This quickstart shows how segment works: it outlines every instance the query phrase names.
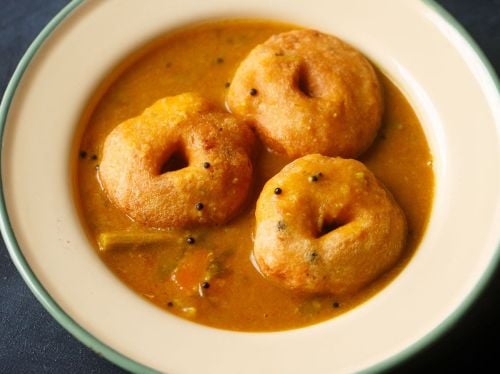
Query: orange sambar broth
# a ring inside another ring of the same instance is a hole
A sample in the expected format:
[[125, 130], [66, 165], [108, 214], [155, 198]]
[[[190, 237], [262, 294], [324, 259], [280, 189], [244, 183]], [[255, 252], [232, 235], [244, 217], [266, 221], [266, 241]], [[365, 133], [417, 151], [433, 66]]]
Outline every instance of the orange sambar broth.
[[[396, 266], [371, 285], [354, 296], [342, 298], [327, 296], [307, 296], [296, 295], [267, 281], [252, 264], [252, 258], [255, 202], [264, 183], [291, 160], [269, 152], [259, 144], [255, 164], [255, 186], [247, 207], [239, 216], [224, 226], [168, 231], [169, 240], [146, 244], [122, 245], [107, 251], [100, 251], [97, 241], [99, 233], [109, 232], [139, 235], [152, 230], [135, 223], [111, 204], [99, 183], [97, 173], [103, 143], [108, 133], [122, 121], [139, 114], [159, 98], [191, 91], [198, 92], [224, 108], [225, 93], [237, 66], [252, 48], [274, 34], [289, 30], [293, 26], [264, 21], [219, 21], [199, 25], [171, 33], [147, 46], [121, 64], [96, 93], [83, 117], [81, 142], [75, 153], [79, 155], [76, 167], [76, 194], [83, 221], [99, 256], [122, 281], [138, 293], [165, 310], [199, 323], [226, 329], [249, 331], [266, 331], [296, 328], [329, 319], [358, 305], [377, 292], [395, 277], [410, 259], [422, 237], [431, 211], [434, 178], [430, 151], [418, 119], [403, 95], [387, 78], [380, 74], [385, 88], [385, 113], [382, 127], [375, 142], [361, 159], [389, 188], [406, 213], [409, 225], [409, 234], [404, 255]], [[189, 268], [181, 264], [191, 257], [205, 265], [203, 256], [208, 254], [215, 275], [208, 285], [181, 290], [175, 277], [189, 283]], [[186, 242], [189, 236], [195, 239], [195, 244]]]

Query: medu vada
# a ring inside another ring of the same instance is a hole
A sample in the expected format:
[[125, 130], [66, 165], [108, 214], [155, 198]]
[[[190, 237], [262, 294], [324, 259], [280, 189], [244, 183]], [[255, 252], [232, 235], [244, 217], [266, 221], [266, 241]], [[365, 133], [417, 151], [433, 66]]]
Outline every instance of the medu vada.
[[[111, 201], [133, 219], [145, 225], [156, 228], [179, 227], [223, 223], [235, 215], [245, 201], [251, 185], [252, 169], [251, 157], [254, 135], [250, 128], [230, 114], [218, 110], [210, 103], [196, 94], [188, 93], [160, 99], [138, 116], [119, 124], [107, 137], [104, 143], [99, 171], [100, 180]], [[178, 169], [165, 170], [165, 166], [172, 157], [177, 155], [181, 161]]]
[[298, 159], [289, 164], [266, 183], [257, 202], [256, 213], [256, 229], [254, 247], [254, 258], [264, 276], [290, 289], [305, 293], [345, 295], [352, 294], [378, 277], [395, 263], [403, 251], [407, 228], [405, 215], [390, 193], [361, 162], [351, 159], [334, 158], [313, 154]]
[[295, 158], [314, 153], [319, 153], [327, 156], [356, 157], [369, 147], [375, 137], [380, 126], [383, 109], [383, 100], [379, 80], [372, 66], [363, 55], [336, 37], [311, 30], [295, 30], [271, 36], [266, 42], [255, 47], [237, 69], [228, 91], [227, 104], [231, 111], [252, 121], [264, 143], [272, 150]]

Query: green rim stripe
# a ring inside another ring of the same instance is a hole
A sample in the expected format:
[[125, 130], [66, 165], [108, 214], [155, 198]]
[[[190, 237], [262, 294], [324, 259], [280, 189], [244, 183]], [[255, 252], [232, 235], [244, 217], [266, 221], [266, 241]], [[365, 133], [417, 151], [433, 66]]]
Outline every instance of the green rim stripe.
[[[3, 190], [3, 180], [0, 184], [0, 229], [11, 257], [22, 277], [36, 297], [50, 314], [67, 330], [76, 338], [93, 350], [124, 369], [129, 371], [143, 373], [155, 373], [157, 372], [124, 356], [106, 345], [93, 336], [75, 322], [71, 317], [66, 314], [47, 292], [35, 276], [25, 259], [15, 237], [7, 212]], [[500, 246], [498, 246], [494, 258], [474, 288], [455, 311], [430, 332], [412, 345], [393, 356], [371, 367], [366, 371], [379, 371], [386, 370], [402, 362], [442, 336], [449, 328], [453, 326], [477, 298], [493, 274], [500, 257]], [[39, 34], [30, 46], [20, 61], [7, 87], [0, 106], [0, 174], [3, 178], [2, 168], [3, 142], [3, 136], [9, 109], [15, 93], [23, 75], [33, 57], [44, 42], [61, 22], [76, 8], [85, 0], [73, 0], [56, 15]], [[460, 34], [475, 52], [486, 69], [490, 79], [500, 92], [500, 83], [487, 59], [473, 40], [458, 22], [447, 12], [432, 0], [421, 0], [439, 15]]]
[[60, 11], [43, 29], [28, 48], [19, 63], [5, 91], [0, 107], [0, 174], [2, 178], [0, 185], [0, 229], [10, 255], [17, 269], [28, 286], [38, 300], [43, 306], [57, 321], [61, 325], [76, 338], [95, 352], [128, 371], [142, 373], [155, 373], [157, 372], [126, 357], [104, 344], [84, 329], [69, 316], [62, 309], [47, 292], [37, 278], [26, 261], [18, 244], [10, 222], [6, 206], [3, 188], [3, 180], [2, 163], [4, 139], [3, 137], [9, 109], [18, 86], [25, 71], [36, 53], [58, 25], [77, 7], [85, 0], [73, 0]]

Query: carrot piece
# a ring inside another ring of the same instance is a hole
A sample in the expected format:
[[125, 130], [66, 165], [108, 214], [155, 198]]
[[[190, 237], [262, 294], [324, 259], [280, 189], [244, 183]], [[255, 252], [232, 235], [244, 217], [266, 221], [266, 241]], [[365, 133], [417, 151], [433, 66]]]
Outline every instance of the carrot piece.
[[191, 295], [197, 292], [200, 284], [204, 279], [210, 260], [210, 253], [208, 250], [199, 249], [187, 253], [180, 261], [172, 273], [171, 278], [177, 285], [180, 289], [190, 295]]

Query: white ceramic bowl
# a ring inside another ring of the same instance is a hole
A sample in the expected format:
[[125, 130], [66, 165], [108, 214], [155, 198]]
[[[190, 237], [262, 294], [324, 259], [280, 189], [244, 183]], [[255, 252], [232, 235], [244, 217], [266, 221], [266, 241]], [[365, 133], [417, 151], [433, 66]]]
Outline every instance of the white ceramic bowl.
[[[1, 173], [3, 194], [1, 202], [2, 232], [16, 266], [37, 297], [59, 322], [84, 343], [124, 368], [144, 372], [150, 368], [169, 373], [314, 373], [350, 372], [370, 368], [384, 368], [411, 354], [437, 336], [458, 317], [470, 303], [490, 274], [497, 257], [500, 232], [500, 99], [493, 75], [472, 42], [457, 25], [425, 1], [347, 1], [313, 0], [292, 2], [287, 0], [217, 1], [117, 0], [72, 2], [41, 33], [22, 60], [6, 92], [0, 112], [2, 129]], [[208, 328], [175, 317], [146, 302], [121, 283], [99, 260], [86, 238], [76, 212], [71, 187], [71, 152], [79, 117], [97, 85], [120, 60], [149, 40], [171, 29], [202, 20], [243, 17], [279, 19], [314, 28], [340, 36], [369, 56], [408, 96], [422, 122], [435, 159], [436, 188], [432, 217], [423, 241], [415, 256], [400, 276], [378, 295], [354, 310], [332, 320], [306, 328], [276, 333], [239, 333]]]

